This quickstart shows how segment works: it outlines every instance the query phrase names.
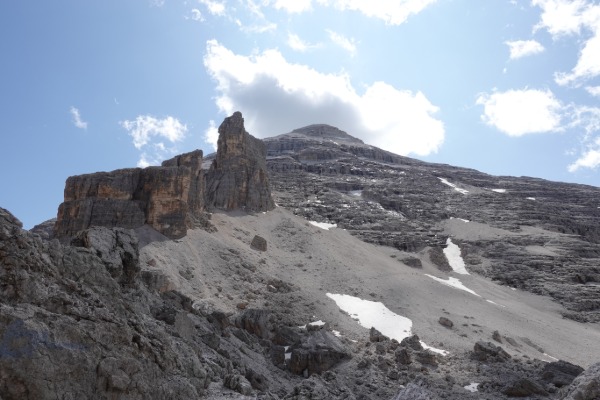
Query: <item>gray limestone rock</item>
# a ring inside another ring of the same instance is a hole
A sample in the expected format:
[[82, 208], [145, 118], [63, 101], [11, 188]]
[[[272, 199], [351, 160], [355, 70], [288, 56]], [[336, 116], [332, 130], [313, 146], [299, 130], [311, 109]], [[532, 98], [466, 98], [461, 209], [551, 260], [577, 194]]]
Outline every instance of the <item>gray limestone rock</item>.
[[595, 400], [600, 399], [600, 363], [596, 363], [582, 373], [567, 387], [561, 392], [561, 396], [559, 398], [562, 400]]
[[274, 202], [271, 196], [268, 174], [266, 164], [266, 148], [262, 141], [250, 135], [244, 128], [244, 120], [240, 112], [236, 112], [231, 116], [226, 118], [219, 128], [218, 151], [206, 176], [206, 202], [208, 206], [225, 210], [243, 209], [251, 212], [268, 211], [274, 208]]

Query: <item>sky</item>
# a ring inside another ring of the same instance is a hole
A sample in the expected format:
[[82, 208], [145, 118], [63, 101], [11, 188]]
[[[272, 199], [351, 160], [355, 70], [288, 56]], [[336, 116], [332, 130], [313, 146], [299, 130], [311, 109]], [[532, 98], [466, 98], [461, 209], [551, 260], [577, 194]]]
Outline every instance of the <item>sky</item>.
[[473, 168], [494, 175], [526, 176], [600, 186], [600, 2], [596, 0], [119, 0], [88, 1], [70, 0], [24, 0], [0, 2], [0, 101], [2, 124], [0, 128], [0, 206], [14, 213], [27, 228], [56, 216], [67, 176], [156, 164], [177, 154], [201, 148], [207, 154], [214, 151], [220, 122], [235, 111], [243, 112], [247, 131], [258, 138], [271, 137], [314, 123], [332, 124], [369, 144], [400, 154], [428, 161]]

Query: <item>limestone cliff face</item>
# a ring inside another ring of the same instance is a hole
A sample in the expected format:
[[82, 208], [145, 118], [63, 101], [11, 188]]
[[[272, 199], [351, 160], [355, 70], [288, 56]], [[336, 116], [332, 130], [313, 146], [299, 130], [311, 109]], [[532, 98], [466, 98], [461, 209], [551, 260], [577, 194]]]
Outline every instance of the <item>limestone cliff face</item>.
[[266, 164], [266, 149], [264, 143], [250, 135], [244, 128], [244, 120], [240, 112], [236, 112], [230, 117], [226, 118], [219, 128], [218, 152], [207, 174], [206, 202], [208, 206], [226, 210], [239, 209], [244, 209], [248, 211], [266, 211], [274, 208], [274, 202], [271, 195]]
[[203, 155], [200, 150], [180, 155], [164, 162], [158, 167], [124, 169], [69, 177], [66, 182], [64, 202], [60, 205], [54, 231], [55, 237], [72, 237], [78, 232], [94, 226], [129, 228], [137, 228], [147, 224], [170, 239], [184, 237], [188, 229], [201, 224], [206, 210], [213, 207], [226, 210], [241, 209], [249, 211], [266, 211], [274, 208], [267, 175], [265, 144], [245, 132], [242, 114], [237, 112], [225, 119], [219, 129], [220, 134], [216, 158], [208, 172], [202, 170]]
[[134, 228], [147, 224], [170, 238], [178, 238], [184, 236], [188, 228], [193, 226], [194, 219], [200, 216], [204, 210], [204, 178], [201, 170], [202, 152], [198, 150], [193, 152], [180, 155], [164, 162], [160, 167], [125, 169], [108, 172], [104, 172], [68, 177], [65, 189], [65, 200], [59, 207], [57, 220], [54, 230], [55, 235], [59, 237], [70, 236], [91, 226]]

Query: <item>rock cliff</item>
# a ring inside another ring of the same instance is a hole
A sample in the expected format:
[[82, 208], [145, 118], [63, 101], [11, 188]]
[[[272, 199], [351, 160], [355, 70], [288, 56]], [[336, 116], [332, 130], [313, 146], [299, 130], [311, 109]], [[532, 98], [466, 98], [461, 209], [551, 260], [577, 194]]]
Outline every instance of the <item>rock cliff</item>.
[[202, 151], [196, 150], [163, 162], [161, 167], [124, 169], [69, 177], [66, 182], [64, 202], [59, 207], [54, 233], [58, 237], [69, 237], [92, 226], [135, 228], [148, 224], [159, 232], [170, 238], [178, 238], [184, 236], [188, 228], [193, 227], [195, 220], [201, 218], [204, 211], [204, 177], [201, 169], [202, 161]]
[[60, 206], [53, 233], [57, 237], [71, 237], [78, 232], [93, 226], [132, 228], [137, 228], [148, 225], [169, 238], [182, 238], [188, 230], [203, 223], [205, 211], [209, 208], [217, 208], [226, 210], [243, 209], [250, 212], [271, 210], [274, 206], [270, 191], [266, 166], [266, 151], [263, 142], [248, 134], [245, 130], [241, 113], [237, 112], [225, 119], [219, 129], [218, 151], [209, 171], [202, 170], [203, 153], [199, 150], [177, 156], [164, 162], [158, 167], [124, 169], [69, 177], [66, 182], [64, 201]]
[[271, 195], [265, 158], [266, 150], [262, 141], [251, 136], [244, 128], [244, 120], [240, 112], [236, 112], [231, 116], [225, 119], [218, 129], [219, 134], [217, 154], [207, 174], [207, 188], [206, 193], [207, 205], [224, 210], [243, 209], [250, 211], [267, 211], [274, 208], [274, 203]]

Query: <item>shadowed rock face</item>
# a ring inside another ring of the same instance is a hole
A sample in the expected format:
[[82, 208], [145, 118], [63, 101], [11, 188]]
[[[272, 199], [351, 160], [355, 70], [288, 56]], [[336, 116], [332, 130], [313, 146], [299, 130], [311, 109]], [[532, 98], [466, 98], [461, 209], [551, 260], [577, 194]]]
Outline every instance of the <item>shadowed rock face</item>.
[[215, 158], [207, 174], [207, 181], [206, 200], [208, 206], [226, 210], [243, 209], [250, 211], [267, 211], [274, 208], [274, 203], [270, 191], [265, 158], [266, 154], [265, 146], [262, 141], [251, 136], [244, 128], [244, 120], [240, 112], [236, 112], [230, 117], [226, 118], [219, 128], [218, 150]]
[[66, 237], [93, 226], [136, 228], [147, 224], [171, 239], [184, 236], [188, 228], [192, 227], [195, 218], [199, 218], [204, 210], [203, 175], [201, 170], [202, 152], [197, 150], [163, 162], [161, 167], [136, 168], [74, 176], [67, 178], [65, 190], [65, 201], [60, 205], [54, 233], [58, 237]]

